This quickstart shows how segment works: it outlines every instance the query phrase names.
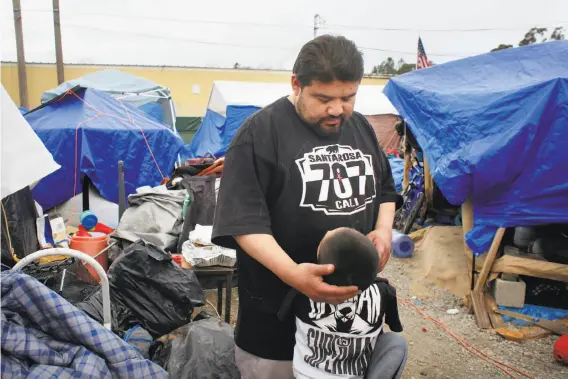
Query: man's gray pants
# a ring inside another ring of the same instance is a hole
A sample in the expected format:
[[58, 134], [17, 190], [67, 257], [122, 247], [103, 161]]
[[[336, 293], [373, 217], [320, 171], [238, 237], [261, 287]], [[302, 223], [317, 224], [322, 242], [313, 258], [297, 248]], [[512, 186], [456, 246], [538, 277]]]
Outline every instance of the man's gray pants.
[[[407, 359], [407, 342], [399, 335], [392, 332], [387, 332], [378, 337], [365, 378], [366, 379], [399, 379], [402, 375]], [[260, 358], [244, 351], [236, 345], [235, 350], [236, 363], [241, 375], [242, 379], [293, 379], [294, 375], [291, 361], [277, 361]]]

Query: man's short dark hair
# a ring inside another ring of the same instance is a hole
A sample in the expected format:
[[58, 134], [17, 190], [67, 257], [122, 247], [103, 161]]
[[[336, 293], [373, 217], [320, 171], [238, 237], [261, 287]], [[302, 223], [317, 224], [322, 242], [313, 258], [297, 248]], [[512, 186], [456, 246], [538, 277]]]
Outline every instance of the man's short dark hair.
[[335, 270], [332, 274], [324, 276], [324, 281], [330, 284], [341, 286], [355, 285], [362, 291], [369, 287], [377, 276], [379, 263], [379, 256], [376, 248], [372, 242], [363, 234], [353, 229], [347, 228], [339, 228], [331, 233], [322, 240], [319, 247], [318, 263], [323, 264], [334, 264]]
[[329, 83], [335, 80], [346, 82], [360, 82], [364, 74], [364, 64], [362, 54], [357, 48], [355, 43], [342, 36], [323, 35], [314, 39], [307, 43], [302, 47], [294, 65], [293, 72], [296, 76], [302, 87], [308, 86], [314, 81]]

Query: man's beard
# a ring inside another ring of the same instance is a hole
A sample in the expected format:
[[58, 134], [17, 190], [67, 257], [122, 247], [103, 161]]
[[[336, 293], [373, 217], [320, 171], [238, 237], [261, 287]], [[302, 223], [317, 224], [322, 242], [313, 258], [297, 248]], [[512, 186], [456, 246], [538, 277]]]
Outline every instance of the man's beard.
[[[311, 120], [305, 117], [306, 112], [306, 108], [302, 100], [302, 95], [297, 98], [296, 109], [297, 113], [302, 120], [317, 134], [322, 137], [329, 138], [336, 138], [340, 136], [343, 124], [345, 120], [344, 114], [338, 117], [328, 116], [329, 117], [322, 118], [315, 120]], [[339, 120], [339, 124], [332, 129], [328, 129], [324, 128], [323, 124], [328, 121], [332, 121], [335, 120]]]

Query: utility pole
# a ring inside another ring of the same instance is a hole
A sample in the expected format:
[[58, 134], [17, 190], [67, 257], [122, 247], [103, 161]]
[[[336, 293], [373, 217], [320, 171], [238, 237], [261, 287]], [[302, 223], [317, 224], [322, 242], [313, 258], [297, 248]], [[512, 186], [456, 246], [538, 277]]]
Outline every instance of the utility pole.
[[14, 21], [16, 38], [17, 52], [18, 76], [19, 85], [20, 105], [21, 107], [28, 108], [27, 79], [23, 39], [22, 22], [22, 18], [20, 0], [12, 0], [13, 4]]
[[57, 76], [58, 84], [62, 84], [64, 81], [64, 69], [63, 60], [62, 45], [61, 34], [60, 15], [60, 11], [59, 0], [53, 0], [53, 18], [54, 22], [55, 42], [56, 58]]
[[314, 17], [314, 25], [313, 29], [314, 37], [315, 39], [317, 36], [317, 32], [320, 26], [320, 16], [319, 14], [315, 14]]

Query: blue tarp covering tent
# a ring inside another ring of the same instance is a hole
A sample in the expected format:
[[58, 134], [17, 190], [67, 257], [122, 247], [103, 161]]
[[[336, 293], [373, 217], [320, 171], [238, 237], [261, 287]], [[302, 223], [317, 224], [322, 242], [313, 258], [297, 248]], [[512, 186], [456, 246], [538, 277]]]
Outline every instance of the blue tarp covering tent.
[[185, 147], [181, 158], [203, 157], [209, 153], [217, 157], [224, 156], [232, 138], [240, 125], [252, 114], [261, 108], [253, 106], [227, 106], [226, 117], [212, 110], [208, 109], [201, 125], [194, 137], [191, 144]]
[[178, 152], [183, 145], [183, 140], [172, 132], [169, 127], [154, 120], [138, 109], [127, 104], [122, 104], [111, 96], [97, 90], [80, 88], [69, 94], [62, 95], [26, 114], [26, 119], [62, 168], [41, 180], [33, 189], [34, 198], [45, 209], [49, 209], [71, 199], [74, 195], [81, 193], [81, 177], [87, 175], [102, 197], [114, 203], [118, 203], [118, 160], [124, 161], [126, 195], [134, 193], [137, 187], [147, 185], [154, 186], [159, 184], [164, 175], [169, 175], [173, 169]]
[[[236, 131], [251, 114], [280, 98], [291, 94], [292, 89], [289, 83], [270, 83], [248, 82], [214, 81], [205, 117], [201, 126], [189, 146], [186, 146], [181, 154], [183, 159], [189, 158], [202, 157], [210, 153], [218, 157], [224, 156]], [[360, 85], [355, 110], [365, 115], [397, 114], [396, 110], [382, 93], [382, 86]]]
[[478, 255], [487, 250], [497, 227], [507, 227], [568, 222], [568, 63], [568, 41], [556, 41], [500, 51], [455, 61], [392, 78], [384, 89], [386, 95], [408, 123], [428, 159], [434, 180], [447, 199], [455, 205], [460, 205], [468, 198], [472, 198], [475, 214], [473, 228], [466, 237], [467, 244]]

